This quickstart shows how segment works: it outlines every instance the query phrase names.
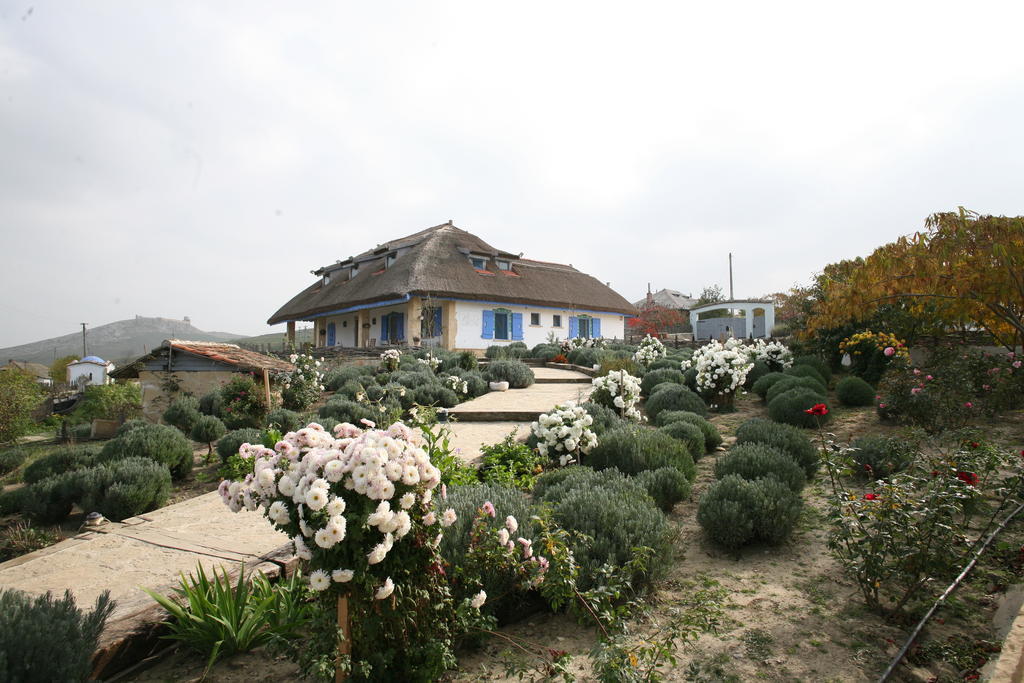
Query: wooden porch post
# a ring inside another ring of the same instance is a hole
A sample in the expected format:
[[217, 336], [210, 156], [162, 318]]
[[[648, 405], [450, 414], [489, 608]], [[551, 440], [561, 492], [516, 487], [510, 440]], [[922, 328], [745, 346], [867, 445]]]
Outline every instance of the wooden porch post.
[[295, 342], [296, 325], [295, 321], [287, 321], [287, 339], [290, 346], [294, 348]]
[[262, 370], [262, 374], [264, 386], [266, 404], [268, 412], [272, 409], [271, 400], [270, 384], [269, 375], [268, 369], [264, 367]]
[[338, 627], [342, 634], [344, 639], [339, 643], [335, 682], [340, 683], [347, 679], [346, 673], [342, 670], [341, 665], [342, 661], [345, 656], [351, 656], [351, 628], [348, 605], [348, 595], [343, 595], [338, 598], [337, 605], [337, 621]]

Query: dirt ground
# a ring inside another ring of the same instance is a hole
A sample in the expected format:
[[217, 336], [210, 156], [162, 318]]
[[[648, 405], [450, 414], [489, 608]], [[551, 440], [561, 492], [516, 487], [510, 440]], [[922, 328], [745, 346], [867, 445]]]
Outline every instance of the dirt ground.
[[[724, 623], [717, 633], [704, 635], [695, 644], [682, 650], [677, 665], [661, 669], [667, 681], [875, 681], [902, 644], [913, 624], [893, 624], [865, 609], [854, 584], [846, 579], [826, 548], [825, 483], [821, 475], [805, 489], [805, 511], [794, 535], [780, 547], [748, 547], [735, 557], [707, 544], [696, 521], [697, 500], [714, 479], [712, 467], [725, 450], [701, 458], [691, 499], [675, 507], [670, 517], [679, 530], [670, 574], [658, 584], [650, 600], [654, 622], [662, 620], [697, 579], [707, 577], [718, 582], [726, 591]], [[1009, 583], [1024, 583], [1024, 568], [982, 563], [950, 603], [939, 611], [918, 643], [943, 642], [951, 636], [965, 635], [973, 640], [996, 640], [994, 614]], [[502, 634], [573, 654], [571, 669], [579, 680], [592, 680], [589, 653], [598, 640], [595, 631], [564, 616], [543, 613], [500, 629]], [[508, 662], [530, 663], [505, 641], [494, 637], [479, 650], [461, 655], [459, 668], [449, 678], [458, 682], [522, 680], [506, 673]], [[298, 674], [293, 664], [256, 652], [216, 664], [208, 681], [253, 681], [294, 680]], [[843, 443], [867, 433], [901, 433], [897, 427], [880, 424], [871, 408], [836, 408], [827, 430]], [[129, 681], [199, 680], [204, 665], [195, 655], [177, 654]], [[959, 681], [970, 673], [940, 659], [899, 668], [893, 681]], [[712, 416], [729, 446], [740, 423], [766, 412], [759, 398], [749, 394], [737, 400], [737, 413]], [[992, 439], [1016, 450], [1024, 448], [1024, 411], [1002, 417], [998, 422], [982, 425]], [[1016, 522], [1001, 537], [1015, 547], [1024, 545], [1024, 522]], [[642, 638], [651, 621], [633, 623], [635, 637]], [[525, 680], [545, 680], [540, 673]]]

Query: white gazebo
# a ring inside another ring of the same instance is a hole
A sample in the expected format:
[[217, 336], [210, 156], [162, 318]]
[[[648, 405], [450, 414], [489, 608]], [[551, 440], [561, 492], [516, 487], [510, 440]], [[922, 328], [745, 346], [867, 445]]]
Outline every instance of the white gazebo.
[[[689, 312], [695, 340], [719, 339], [732, 337], [741, 338], [770, 338], [775, 324], [775, 316], [774, 305], [771, 301], [753, 299], [749, 300], [734, 300], [715, 302], [692, 308]], [[729, 317], [700, 318], [701, 314], [720, 310], [729, 311]]]

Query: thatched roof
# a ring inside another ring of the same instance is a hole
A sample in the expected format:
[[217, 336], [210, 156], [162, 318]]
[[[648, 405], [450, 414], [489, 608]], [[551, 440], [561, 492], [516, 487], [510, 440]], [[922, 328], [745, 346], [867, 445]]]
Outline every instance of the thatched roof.
[[188, 354], [209, 359], [239, 372], [259, 371], [266, 369], [275, 372], [286, 372], [294, 370], [294, 365], [275, 357], [244, 349], [234, 344], [171, 339], [166, 341], [159, 347], [129, 364], [110, 373], [112, 377], [119, 379], [137, 377], [147, 361], [157, 358], [165, 358], [169, 350], [173, 349], [174, 354]]
[[[636, 313], [634, 306], [602, 282], [567, 265], [524, 259], [520, 255], [496, 249], [473, 234], [446, 223], [382, 245], [358, 255], [313, 271], [320, 279], [294, 297], [269, 318], [268, 324], [307, 319], [364, 305], [400, 299], [410, 296], [426, 296], [548, 306], [631, 315]], [[469, 255], [488, 256], [486, 270], [477, 270], [469, 261]], [[513, 265], [510, 271], [498, 270], [494, 259], [510, 260]], [[389, 267], [384, 266], [386, 255], [397, 252], [397, 257]], [[356, 275], [348, 279], [353, 264], [359, 264]], [[324, 284], [323, 274], [331, 275], [330, 284]]]

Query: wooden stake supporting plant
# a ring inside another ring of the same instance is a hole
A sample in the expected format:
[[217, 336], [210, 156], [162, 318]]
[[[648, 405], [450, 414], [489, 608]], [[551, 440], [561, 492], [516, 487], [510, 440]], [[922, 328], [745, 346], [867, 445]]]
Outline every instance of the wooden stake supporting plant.
[[348, 678], [345, 666], [346, 658], [351, 662], [351, 628], [349, 612], [348, 597], [346, 594], [338, 597], [337, 606], [337, 620], [338, 628], [341, 638], [339, 642], [335, 681], [340, 683]]

